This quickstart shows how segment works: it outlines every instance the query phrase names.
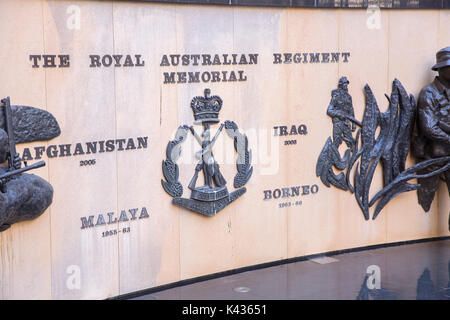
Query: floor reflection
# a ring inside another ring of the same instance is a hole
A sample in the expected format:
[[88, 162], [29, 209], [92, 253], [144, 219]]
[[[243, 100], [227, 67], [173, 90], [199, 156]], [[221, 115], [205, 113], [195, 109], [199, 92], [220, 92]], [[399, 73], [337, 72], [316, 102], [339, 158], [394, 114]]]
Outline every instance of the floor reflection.
[[433, 281], [432, 282], [430, 270], [426, 268], [420, 277], [417, 282], [417, 295], [416, 300], [450, 300], [450, 261], [449, 259], [448, 266], [449, 280], [447, 286], [443, 288], [436, 288]]
[[369, 279], [369, 275], [366, 275], [365, 277], [359, 293], [356, 299], [359, 300], [396, 300], [397, 296], [394, 292], [390, 292], [390, 291], [383, 288], [378, 289], [374, 288], [375, 289], [369, 289], [367, 283]]
[[[141, 296], [135, 299], [182, 300], [245, 300], [249, 299], [260, 300], [300, 300], [304, 299], [377, 300], [450, 300], [450, 239], [426, 242], [374, 249], [335, 255], [326, 263], [318, 263], [313, 260], [302, 261], [240, 273], [156, 292]], [[250, 288], [244, 292], [233, 290], [238, 287]]]

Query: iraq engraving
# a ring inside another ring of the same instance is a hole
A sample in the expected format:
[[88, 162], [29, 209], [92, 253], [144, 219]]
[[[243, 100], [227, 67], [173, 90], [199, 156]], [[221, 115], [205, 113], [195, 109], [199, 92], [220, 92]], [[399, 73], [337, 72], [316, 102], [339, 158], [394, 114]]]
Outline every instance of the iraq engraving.
[[[251, 166], [251, 152], [248, 148], [248, 140], [245, 134], [240, 133], [236, 124], [232, 121], [223, 122], [211, 140], [211, 125], [219, 123], [219, 113], [222, 107], [222, 99], [218, 96], [210, 96], [210, 89], [205, 89], [204, 96], [197, 96], [192, 99], [191, 104], [196, 124], [202, 125], [204, 131], [199, 135], [192, 126], [183, 125], [178, 128], [175, 139], [168, 143], [166, 151], [167, 159], [162, 162], [163, 173], [166, 180], [161, 180], [163, 188], [173, 197], [173, 204], [206, 216], [213, 216], [246, 192], [245, 185], [251, 177], [253, 170]], [[234, 186], [237, 190], [230, 193], [226, 187], [227, 182], [220, 171], [220, 167], [214, 158], [212, 150], [217, 139], [224, 128], [229, 136], [234, 139], [235, 150], [238, 154], [237, 163], [237, 173], [234, 178]], [[183, 187], [178, 180], [179, 174], [179, 169], [176, 162], [181, 152], [181, 143], [185, 141], [190, 131], [202, 149], [195, 154], [198, 160], [194, 174], [188, 187], [191, 191], [191, 198], [182, 198]], [[198, 176], [201, 171], [204, 177], [204, 185], [197, 186]]]

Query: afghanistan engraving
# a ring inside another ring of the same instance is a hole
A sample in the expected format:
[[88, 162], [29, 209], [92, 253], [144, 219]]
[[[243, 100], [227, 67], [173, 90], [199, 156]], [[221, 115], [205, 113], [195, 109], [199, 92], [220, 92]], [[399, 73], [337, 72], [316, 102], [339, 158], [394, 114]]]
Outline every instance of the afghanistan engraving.
[[[210, 89], [205, 89], [204, 97], [200, 96], [194, 97], [191, 102], [191, 107], [194, 113], [195, 124], [202, 124], [203, 132], [199, 136], [192, 126], [183, 125], [178, 128], [175, 139], [168, 143], [166, 151], [167, 159], [162, 162], [163, 173], [166, 180], [161, 180], [163, 188], [174, 198], [173, 203], [179, 206], [206, 216], [213, 216], [247, 191], [244, 185], [248, 182], [253, 172], [251, 165], [251, 152], [248, 148], [248, 140], [245, 134], [240, 133], [236, 124], [232, 120], [223, 122], [211, 140], [210, 126], [219, 122], [218, 116], [222, 106], [222, 99], [218, 96], [210, 96]], [[212, 149], [224, 127], [229, 137], [233, 138], [235, 150], [238, 154], [237, 163], [237, 173], [234, 178], [234, 187], [238, 189], [230, 193], [226, 187], [227, 182], [220, 171], [220, 167], [214, 158]], [[195, 154], [199, 161], [195, 168], [195, 172], [188, 187], [191, 191], [190, 199], [182, 198], [183, 187], [178, 180], [179, 174], [179, 169], [176, 162], [181, 153], [181, 143], [185, 141], [189, 131], [194, 137], [202, 149]], [[204, 185], [197, 186], [198, 175], [202, 171], [204, 178]]]
[[[449, 84], [450, 79], [450, 47], [437, 52], [437, 63], [432, 70], [439, 70], [439, 75], [431, 85], [424, 88], [420, 94], [417, 110], [417, 123], [419, 135], [414, 141], [413, 146], [419, 162], [409, 168], [405, 168], [415, 124], [415, 103], [413, 95], [408, 95], [399, 80], [394, 80], [390, 97], [385, 95], [390, 105], [385, 113], [380, 112], [375, 98], [369, 86], [364, 87], [366, 104], [362, 122], [354, 119], [352, 100], [347, 90], [348, 80], [343, 76], [339, 82], [339, 88], [333, 91], [327, 114], [333, 118], [333, 138], [328, 138], [320, 154], [316, 167], [316, 174], [327, 187], [331, 185], [354, 194], [366, 220], [370, 219], [369, 208], [377, 203], [372, 219], [375, 219], [390, 200], [401, 193], [418, 189], [420, 203], [427, 212], [438, 186], [440, 174], [445, 173], [443, 178], [449, 183], [450, 153], [450, 137], [447, 130], [450, 126], [448, 114], [450, 107], [448, 97], [448, 85], [446, 90], [443, 83]], [[381, 161], [383, 172], [383, 188], [369, 200], [369, 194], [375, 170]], [[344, 140], [347, 147], [342, 158], [338, 148]], [[406, 183], [412, 179], [419, 179], [417, 184]], [[356, 126], [360, 127], [354, 137], [352, 133]], [[333, 168], [343, 171], [336, 175]], [[350, 180], [353, 171], [353, 185]]]
[[1, 100], [0, 125], [0, 163], [8, 162], [7, 167], [0, 167], [0, 232], [6, 230], [14, 223], [37, 218], [50, 206], [53, 198], [53, 187], [43, 179], [32, 174], [23, 174], [27, 171], [45, 166], [45, 162], [41, 161], [28, 166], [26, 160], [23, 168], [20, 157], [16, 150], [16, 143], [28, 142], [52, 139], [60, 134], [60, 129], [58, 123], [51, 114], [43, 110], [24, 106], [11, 106], [9, 97]]

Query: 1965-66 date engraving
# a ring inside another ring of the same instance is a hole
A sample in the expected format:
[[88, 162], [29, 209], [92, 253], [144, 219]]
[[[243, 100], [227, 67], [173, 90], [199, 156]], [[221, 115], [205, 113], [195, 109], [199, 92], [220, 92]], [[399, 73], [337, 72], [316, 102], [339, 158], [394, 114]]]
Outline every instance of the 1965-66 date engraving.
[[295, 201], [279, 203], [279, 208], [284, 208], [294, 206], [301, 206], [303, 202], [300, 200], [296, 200], [298, 201]]

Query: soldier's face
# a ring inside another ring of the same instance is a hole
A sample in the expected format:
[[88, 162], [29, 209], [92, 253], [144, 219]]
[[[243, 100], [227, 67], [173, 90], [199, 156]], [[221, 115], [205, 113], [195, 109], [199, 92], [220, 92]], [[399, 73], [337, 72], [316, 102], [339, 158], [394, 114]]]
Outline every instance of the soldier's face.
[[439, 77], [444, 79], [448, 82], [450, 82], [450, 66], [446, 66], [448, 67], [441, 68], [438, 70], [439, 74]]

